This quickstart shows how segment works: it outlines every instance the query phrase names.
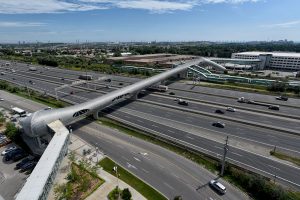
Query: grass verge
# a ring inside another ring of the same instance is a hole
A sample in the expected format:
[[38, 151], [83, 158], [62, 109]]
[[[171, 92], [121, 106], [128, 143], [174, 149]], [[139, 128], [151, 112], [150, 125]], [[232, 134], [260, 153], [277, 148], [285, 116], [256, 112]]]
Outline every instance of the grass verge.
[[[226, 83], [222, 84], [206, 82], [205, 83], [197, 84], [200, 86], [212, 88], [221, 89], [233, 90], [238, 91], [256, 93], [270, 95], [281, 95], [281, 92], [274, 92], [267, 90], [267, 87], [256, 85], [244, 84], [240, 84], [234, 83], [236, 84], [230, 83]], [[285, 92], [284, 95], [287, 96], [295, 98], [299, 98], [300, 97], [299, 93], [298, 95], [292, 92]]]
[[134, 188], [146, 198], [146, 199], [151, 200], [166, 200], [166, 198], [161, 194], [150, 186], [145, 183], [141, 180], [120, 166], [110, 159], [106, 157], [98, 163], [106, 171], [111, 174], [115, 176], [116, 175], [112, 168], [115, 166], [117, 166], [119, 177], [122, 180]]
[[300, 158], [291, 156], [284, 153], [272, 150], [271, 152], [270, 150], [270, 155], [271, 155], [280, 159], [288, 161], [293, 163], [299, 166], [300, 166]]
[[[223, 178], [236, 186], [253, 198], [258, 200], [261, 199], [284, 200], [300, 200], [300, 192], [293, 191], [282, 187], [271, 180], [264, 177], [260, 175], [238, 167], [232, 165], [226, 162], [226, 169]], [[139, 138], [158, 145], [165, 148], [170, 150], [191, 160], [204, 167], [214, 173], [217, 173], [220, 169], [219, 162], [207, 156], [200, 153], [191, 152], [186, 149], [172, 145], [166, 142], [156, 139], [154, 135], [142, 133], [142, 131], [124, 125], [114, 120], [106, 118], [100, 118], [101, 125], [102, 124], [118, 130], [129, 135]]]

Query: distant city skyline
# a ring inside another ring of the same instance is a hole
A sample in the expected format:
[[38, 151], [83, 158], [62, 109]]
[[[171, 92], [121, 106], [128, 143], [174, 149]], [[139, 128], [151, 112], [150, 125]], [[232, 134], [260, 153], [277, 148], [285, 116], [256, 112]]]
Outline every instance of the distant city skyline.
[[172, 42], [181, 41], [236, 41], [240, 42], [247, 41], [272, 41], [283, 40], [300, 41], [300, 15], [299, 10], [300, 0], [179, 0], [74, 0], [4, 0], [0, 0], [0, 43], [37, 42], [84, 42], [135, 42], [168, 41]]

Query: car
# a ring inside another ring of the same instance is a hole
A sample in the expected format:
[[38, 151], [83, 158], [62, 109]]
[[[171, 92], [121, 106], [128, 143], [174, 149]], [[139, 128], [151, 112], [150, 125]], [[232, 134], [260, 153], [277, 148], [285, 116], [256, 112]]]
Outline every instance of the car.
[[2, 98], [0, 98], [0, 101], [4, 101], [4, 99]]
[[32, 161], [30, 162], [29, 162], [25, 164], [20, 168], [21, 170], [19, 171], [24, 172], [32, 169], [36, 166], [37, 162]]
[[75, 93], [73, 92], [72, 90], [70, 93], [71, 95]]
[[5, 75], [5, 73], [3, 72], [1, 72], [1, 75]]
[[288, 97], [284, 96], [280, 96], [275, 98], [277, 99], [275, 100], [287, 101], [288, 99]]
[[3, 151], [2, 150], [1, 156], [3, 156], [7, 154], [9, 152], [17, 149], [17, 147], [16, 146], [12, 146], [8, 148]]
[[279, 110], [280, 107], [277, 105], [271, 105], [267, 108], [269, 109], [274, 110]]
[[218, 109], [214, 112], [220, 114], [224, 114], [224, 111], [223, 111], [219, 109]]
[[30, 82], [28, 83], [33, 84], [33, 81], [31, 80], [28, 81]]
[[188, 102], [184, 100], [180, 99], [178, 101], [179, 106], [180, 105], [188, 106]]
[[24, 152], [22, 149], [18, 148], [16, 149], [11, 151], [4, 155], [4, 159], [5, 161], [9, 161], [16, 155], [22, 152]]
[[50, 107], [48, 107], [43, 110], [51, 110], [53, 108]]
[[174, 92], [170, 92], [169, 95], [175, 95], [175, 93]]
[[219, 182], [215, 180], [211, 180], [209, 183], [210, 186], [220, 194], [224, 195], [226, 192], [226, 187], [222, 184]]
[[14, 162], [16, 161], [20, 161], [19, 160], [24, 158], [28, 156], [28, 153], [27, 153], [23, 151], [23, 152], [18, 153], [13, 156], [12, 159]]
[[123, 85], [123, 83], [119, 83], [119, 85]]
[[35, 158], [31, 156], [27, 156], [29, 157], [24, 158], [21, 162], [17, 163], [15, 169], [19, 169], [24, 165], [29, 162], [32, 162]]
[[211, 125], [219, 128], [225, 128], [225, 124], [220, 122], [215, 122]]
[[235, 108], [231, 107], [227, 107], [226, 111], [233, 112], [237, 111], [236, 110]]
[[60, 79], [63, 81], [66, 79], [62, 78]]

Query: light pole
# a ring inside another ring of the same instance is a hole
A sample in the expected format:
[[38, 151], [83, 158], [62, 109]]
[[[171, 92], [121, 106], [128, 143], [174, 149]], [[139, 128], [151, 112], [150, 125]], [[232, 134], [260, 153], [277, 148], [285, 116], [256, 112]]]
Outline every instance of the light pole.
[[117, 189], [118, 195], [118, 199], [120, 199], [119, 186], [118, 173], [118, 167], [116, 166], [114, 166], [114, 169], [116, 173], [117, 179]]

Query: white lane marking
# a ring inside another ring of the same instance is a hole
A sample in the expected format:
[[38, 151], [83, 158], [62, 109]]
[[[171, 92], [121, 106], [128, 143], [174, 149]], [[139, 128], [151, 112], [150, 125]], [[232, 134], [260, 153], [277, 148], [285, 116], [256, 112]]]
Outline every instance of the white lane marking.
[[169, 132], [174, 133], [174, 131], [170, 130], [166, 130]]
[[137, 121], [141, 123], [142, 123], [144, 122], [138, 119]]
[[281, 170], [280, 169], [271, 165], [267, 165], [270, 167], [277, 170]]
[[232, 154], [242, 157], [242, 155], [237, 153], [231, 152]]
[[150, 172], [142, 168], [141, 169], [142, 171], [146, 173], [148, 173]]
[[132, 168], [137, 169], [136, 167], [128, 162], [127, 161], [127, 166], [128, 168]]
[[125, 116], [127, 115], [123, 116], [126, 118], [131, 119], [131, 117], [129, 116]]
[[136, 161], [141, 162], [141, 160], [135, 157], [133, 157]]
[[189, 136], [185, 136], [188, 138], [194, 140], [194, 138]]
[[167, 183], [165, 182], [162, 183], [164, 184], [168, 187], [173, 190], [176, 190], [174, 188]]
[[224, 149], [222, 147], [215, 146], [213, 147], [220, 149]]
[[157, 128], [159, 127], [153, 124], [152, 126], [156, 128]]

